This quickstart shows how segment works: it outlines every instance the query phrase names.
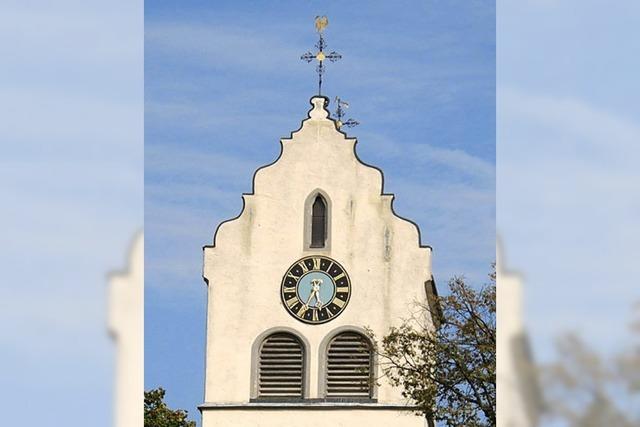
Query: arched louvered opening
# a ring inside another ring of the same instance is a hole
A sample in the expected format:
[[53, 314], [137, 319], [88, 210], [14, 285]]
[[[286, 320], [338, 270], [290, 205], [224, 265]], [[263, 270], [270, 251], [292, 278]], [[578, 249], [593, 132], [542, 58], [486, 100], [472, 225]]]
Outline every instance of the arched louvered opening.
[[373, 357], [370, 342], [360, 333], [348, 331], [338, 334], [330, 343], [327, 350], [326, 379], [326, 397], [359, 398], [372, 398], [372, 390]]
[[262, 343], [259, 354], [258, 393], [258, 398], [302, 398], [304, 391], [304, 347], [298, 338], [291, 333], [279, 332], [268, 336]]
[[321, 248], [325, 247], [327, 231], [327, 206], [325, 201], [321, 195], [317, 195], [313, 203], [312, 208], [311, 238], [311, 248]]

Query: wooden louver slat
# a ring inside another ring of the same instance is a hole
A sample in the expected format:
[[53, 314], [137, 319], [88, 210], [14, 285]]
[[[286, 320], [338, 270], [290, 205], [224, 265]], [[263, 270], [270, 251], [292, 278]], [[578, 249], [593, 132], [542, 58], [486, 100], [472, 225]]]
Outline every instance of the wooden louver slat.
[[368, 340], [360, 334], [353, 332], [345, 332], [336, 336], [329, 345], [327, 357], [326, 390], [327, 397], [351, 397], [364, 398], [371, 397], [372, 354]]
[[259, 373], [258, 396], [263, 397], [303, 397], [304, 350], [301, 343], [294, 335], [286, 333], [276, 333], [266, 338], [261, 347], [259, 365]]

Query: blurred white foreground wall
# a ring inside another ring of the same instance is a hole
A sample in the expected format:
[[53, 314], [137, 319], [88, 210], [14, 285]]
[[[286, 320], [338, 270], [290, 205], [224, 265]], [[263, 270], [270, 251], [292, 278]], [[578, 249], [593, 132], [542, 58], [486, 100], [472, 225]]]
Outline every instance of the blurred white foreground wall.
[[496, 288], [497, 308], [497, 341], [496, 345], [497, 357], [496, 376], [497, 396], [497, 427], [535, 427], [538, 423], [541, 401], [539, 386], [529, 348], [528, 340], [523, 321], [522, 279], [518, 274], [508, 271], [505, 265], [502, 248], [498, 240], [496, 247], [497, 251], [496, 272], [497, 276]]
[[127, 270], [111, 275], [109, 294], [109, 330], [115, 340], [116, 346], [114, 427], [132, 427], [143, 426], [143, 398], [144, 330], [143, 326], [144, 298], [144, 237], [140, 233], [135, 239], [130, 251]]

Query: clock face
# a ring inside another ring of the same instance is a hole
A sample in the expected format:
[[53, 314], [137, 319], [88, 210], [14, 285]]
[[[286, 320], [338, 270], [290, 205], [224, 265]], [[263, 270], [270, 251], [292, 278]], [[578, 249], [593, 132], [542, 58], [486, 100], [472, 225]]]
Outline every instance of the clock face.
[[349, 276], [343, 267], [333, 259], [323, 256], [309, 256], [296, 261], [287, 271], [283, 278], [281, 286], [281, 296], [283, 304], [289, 313], [300, 321], [311, 324], [320, 324], [328, 322], [340, 314], [346, 307], [350, 299], [351, 287]]

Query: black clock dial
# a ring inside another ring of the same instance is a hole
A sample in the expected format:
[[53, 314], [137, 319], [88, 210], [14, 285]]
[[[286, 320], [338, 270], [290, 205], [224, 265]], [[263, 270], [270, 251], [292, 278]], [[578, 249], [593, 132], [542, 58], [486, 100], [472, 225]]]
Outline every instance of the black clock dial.
[[285, 308], [290, 314], [300, 321], [311, 324], [320, 324], [328, 322], [344, 311], [350, 299], [351, 289], [350, 279], [345, 269], [336, 261], [328, 257], [316, 255], [303, 258], [297, 261], [288, 269], [283, 278], [281, 286], [281, 298]]

